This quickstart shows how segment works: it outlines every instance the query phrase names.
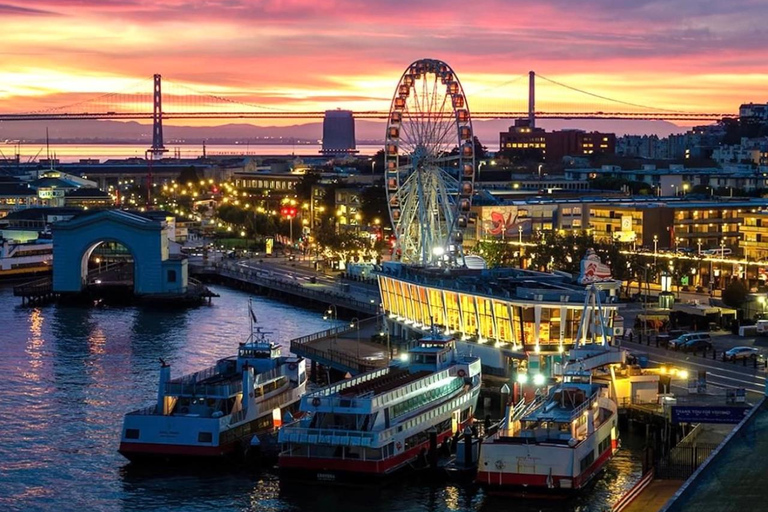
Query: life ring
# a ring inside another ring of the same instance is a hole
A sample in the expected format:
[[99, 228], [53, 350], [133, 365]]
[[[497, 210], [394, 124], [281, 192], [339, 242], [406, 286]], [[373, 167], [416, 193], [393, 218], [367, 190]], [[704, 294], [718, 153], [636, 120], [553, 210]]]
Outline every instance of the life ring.
[[402, 443], [398, 441], [396, 444], [396, 446], [397, 450], [401, 450], [402, 448]]
[[465, 377], [466, 375], [466, 374], [465, 370], [461, 369], [459, 369], [457, 373], [458, 376], [461, 377]]
[[292, 362], [291, 364], [290, 362], [288, 366], [289, 370], [295, 370], [299, 367], [298, 366], [297, 364]]
[[318, 407], [321, 403], [321, 402], [320, 398], [316, 397], [312, 399], [312, 404], [314, 407]]

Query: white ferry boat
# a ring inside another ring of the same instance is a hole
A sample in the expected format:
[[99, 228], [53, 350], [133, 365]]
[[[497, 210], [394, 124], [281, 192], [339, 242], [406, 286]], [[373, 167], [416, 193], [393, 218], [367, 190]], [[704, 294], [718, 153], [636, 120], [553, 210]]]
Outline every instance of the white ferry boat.
[[307, 378], [304, 359], [299, 357], [282, 357], [278, 346], [266, 338], [264, 333], [257, 329], [246, 343], [240, 344], [237, 355], [220, 360], [211, 368], [175, 379], [170, 379], [170, 366], [162, 362], [157, 400], [155, 405], [125, 415], [119, 452], [131, 461], [154, 460], [172, 460], [192, 458], [214, 458], [230, 455], [239, 456], [244, 454], [255, 437], [264, 443], [280, 427], [287, 412], [295, 411], [299, 400], [305, 391]]
[[617, 407], [615, 401], [609, 398], [608, 385], [592, 383], [590, 371], [566, 371], [562, 381], [529, 403], [523, 400], [508, 409], [504, 420], [497, 432], [484, 440], [481, 447], [476, 481], [492, 490], [535, 488], [555, 490], [575, 490], [584, 487], [600, 470], [618, 449]]
[[52, 267], [53, 251], [53, 245], [51, 239], [43, 239], [32, 242], [22, 243], [0, 238], [0, 279], [7, 278], [12, 279], [27, 276], [33, 274], [50, 272]]
[[407, 467], [428, 451], [431, 433], [436, 434], [438, 444], [443, 442], [472, 422], [481, 383], [481, 364], [479, 358], [460, 356], [451, 337], [441, 336], [434, 332], [423, 339], [403, 358], [402, 364], [366, 373], [305, 395], [301, 401], [300, 410], [306, 414], [298, 421], [285, 426], [279, 432], [281, 447], [279, 466], [281, 477], [325, 481], [371, 480], [377, 477], [385, 477]]

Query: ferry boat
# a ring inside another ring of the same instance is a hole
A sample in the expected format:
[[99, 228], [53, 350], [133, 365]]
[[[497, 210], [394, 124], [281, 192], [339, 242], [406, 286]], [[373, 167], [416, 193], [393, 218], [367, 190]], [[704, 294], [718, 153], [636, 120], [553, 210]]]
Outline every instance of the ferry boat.
[[33, 274], [50, 272], [52, 268], [53, 246], [51, 239], [42, 239], [32, 242], [17, 242], [0, 237], [0, 279], [13, 279], [28, 276]]
[[427, 454], [431, 434], [440, 444], [472, 423], [481, 383], [481, 364], [480, 359], [457, 354], [453, 338], [437, 334], [433, 329], [432, 334], [421, 339], [399, 362], [386, 368], [368, 372], [307, 394], [301, 400], [300, 411], [306, 414], [301, 419], [282, 428], [278, 434], [281, 450], [278, 460], [281, 478], [336, 482], [362, 480], [368, 481], [393, 475]]
[[617, 405], [609, 396], [608, 385], [592, 382], [591, 371], [566, 370], [562, 381], [527, 404], [524, 399], [508, 408], [505, 418], [497, 432], [483, 441], [480, 452], [476, 481], [490, 490], [538, 489], [551, 490], [576, 490], [585, 486], [613, 456], [618, 448]]
[[305, 392], [307, 380], [305, 361], [299, 357], [282, 357], [278, 346], [266, 338], [266, 333], [257, 328], [245, 343], [240, 344], [237, 355], [221, 359], [213, 367], [175, 379], [170, 379], [170, 366], [161, 361], [160, 379], [156, 405], [125, 414], [119, 452], [132, 462], [148, 460], [170, 461], [193, 458], [213, 459], [228, 456], [242, 456], [252, 444], [266, 442], [290, 415], [297, 408], [299, 399]]

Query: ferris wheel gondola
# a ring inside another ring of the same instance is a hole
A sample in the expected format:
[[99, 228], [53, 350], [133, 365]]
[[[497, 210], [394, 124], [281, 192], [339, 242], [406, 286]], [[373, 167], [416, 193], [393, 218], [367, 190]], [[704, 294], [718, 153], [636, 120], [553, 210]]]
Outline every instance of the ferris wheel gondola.
[[410, 64], [401, 77], [392, 100], [387, 126], [385, 148], [385, 166], [389, 210], [396, 237], [395, 254], [403, 262], [424, 265], [463, 265], [462, 241], [461, 230], [467, 226], [474, 186], [475, 166], [475, 148], [471, 117], [465, 94], [453, 70], [444, 62], [432, 59], [422, 59]]

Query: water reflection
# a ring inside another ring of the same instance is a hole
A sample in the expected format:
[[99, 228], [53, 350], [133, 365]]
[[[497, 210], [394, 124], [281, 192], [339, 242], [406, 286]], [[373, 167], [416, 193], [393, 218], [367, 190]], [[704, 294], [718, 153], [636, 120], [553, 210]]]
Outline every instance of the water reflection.
[[[413, 478], [381, 488], [355, 489], [281, 485], [274, 471], [255, 475], [239, 472], [139, 475], [124, 470], [127, 462], [116, 452], [123, 414], [152, 402], [156, 389], [160, 356], [171, 363], [174, 377], [207, 367], [218, 358], [231, 355], [248, 334], [247, 306], [248, 294], [223, 288], [214, 289], [222, 295], [211, 306], [175, 312], [139, 308], [117, 309], [86, 309], [49, 306], [35, 309], [20, 308], [11, 288], [0, 287], [0, 311], [4, 356], [0, 361], [0, 369], [6, 380], [0, 388], [0, 507], [8, 509], [115, 510], [168, 510], [215, 511], [222, 510], [285, 511], [308, 510], [343, 512], [365, 509], [375, 512], [539, 510], [600, 510], [606, 501], [630, 485], [640, 468], [628, 450], [612, 461], [604, 479], [597, 482], [590, 493], [550, 508], [518, 500], [489, 497], [473, 486], [440, 485]], [[320, 314], [256, 297], [254, 303], [256, 315], [286, 351], [290, 339], [326, 328]]]

